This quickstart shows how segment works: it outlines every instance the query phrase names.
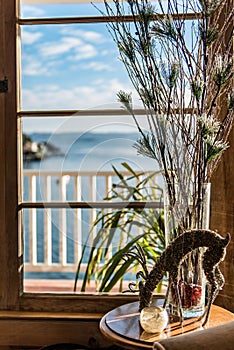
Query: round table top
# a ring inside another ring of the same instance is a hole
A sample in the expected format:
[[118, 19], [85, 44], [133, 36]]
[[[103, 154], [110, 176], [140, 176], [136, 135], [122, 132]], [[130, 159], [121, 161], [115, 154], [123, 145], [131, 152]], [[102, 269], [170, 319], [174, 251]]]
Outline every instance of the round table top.
[[[192, 331], [196, 331], [220, 325], [230, 321], [234, 320], [234, 314], [222, 308], [215, 305], [212, 305], [209, 321], [203, 328], [202, 326], [202, 322], [194, 318], [184, 320], [182, 327], [179, 322], [171, 321], [163, 332], [159, 334], [146, 333], [140, 326], [139, 318], [140, 314], [138, 310], [139, 303], [137, 302], [127, 304], [123, 305], [112, 310], [103, 317], [100, 323], [100, 329], [102, 333], [114, 343], [129, 349], [151, 349], [154, 342], [170, 337], [187, 333]], [[155, 305], [162, 306], [163, 300], [157, 298], [154, 302]]]

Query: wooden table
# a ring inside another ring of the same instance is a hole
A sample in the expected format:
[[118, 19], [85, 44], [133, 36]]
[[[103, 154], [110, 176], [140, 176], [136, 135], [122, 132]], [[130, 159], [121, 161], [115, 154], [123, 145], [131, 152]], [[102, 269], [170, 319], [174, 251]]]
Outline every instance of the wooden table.
[[[150, 334], [145, 332], [141, 327], [139, 321], [139, 314], [138, 309], [139, 303], [137, 302], [126, 304], [112, 310], [103, 317], [100, 322], [100, 329], [103, 335], [114, 343], [127, 349], [151, 349], [154, 342], [170, 337], [187, 333], [193, 331], [198, 331], [203, 329], [200, 321], [193, 319], [188, 319], [184, 321], [183, 326], [180, 325], [179, 322], [171, 321], [162, 334]], [[209, 321], [204, 328], [208, 328], [220, 325], [230, 321], [234, 320], [234, 314], [222, 308], [212, 304], [212, 307]], [[157, 298], [154, 302], [155, 305], [162, 306], [163, 300]]]

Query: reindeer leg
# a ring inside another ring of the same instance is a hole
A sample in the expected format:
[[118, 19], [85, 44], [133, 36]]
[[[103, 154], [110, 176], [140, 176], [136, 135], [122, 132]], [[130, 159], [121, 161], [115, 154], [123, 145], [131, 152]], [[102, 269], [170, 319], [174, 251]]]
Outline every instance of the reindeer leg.
[[203, 327], [205, 326], [209, 319], [210, 312], [211, 306], [212, 303], [210, 303], [207, 305], [207, 309], [205, 315], [205, 319], [202, 324], [202, 328]]
[[[197, 321], [199, 321], [203, 320], [206, 315], [208, 310], [207, 306], [205, 306], [204, 309], [204, 311], [202, 315], [197, 318]], [[208, 300], [207, 305], [209, 302], [209, 296], [210, 292], [210, 288], [209, 286], [208, 295]]]
[[207, 304], [205, 308], [205, 310], [202, 316], [199, 317], [198, 320], [203, 320], [202, 325], [202, 326], [206, 326], [205, 325], [207, 322], [209, 318], [210, 310], [212, 303], [211, 290], [211, 286], [209, 286], [208, 295], [208, 300]]
[[208, 303], [206, 309], [204, 313], [205, 318], [202, 324], [202, 327], [204, 327], [209, 319], [210, 311], [212, 303], [212, 298], [209, 298]]
[[171, 282], [169, 280], [168, 284], [165, 297], [163, 305], [163, 308], [166, 308], [167, 303], [170, 289]]
[[203, 267], [209, 286], [208, 302], [206, 310], [204, 314], [205, 316], [202, 326], [205, 326], [209, 318], [211, 306], [215, 299], [219, 291], [224, 283], [224, 279], [217, 265], [218, 265], [224, 255], [225, 249], [224, 251], [224, 247], [221, 246], [214, 250], [208, 248], [203, 257]]
[[207, 306], [206, 306], [204, 311], [202, 315], [197, 318], [197, 321], [201, 321], [203, 318], [204, 320], [204, 318], [206, 315], [208, 310]]
[[175, 287], [176, 292], [177, 304], [178, 306], [180, 319], [180, 323], [182, 326], [183, 322], [184, 318], [183, 319], [182, 307], [181, 298], [179, 292], [178, 282], [177, 280], [175, 284], [176, 288]]
[[202, 324], [203, 328], [204, 327], [209, 319], [211, 307], [219, 291], [219, 288], [217, 288], [215, 278], [210, 286], [210, 289], [209, 294], [207, 307], [205, 313], [205, 318]]
[[198, 317], [197, 321], [204, 319], [202, 326], [205, 326], [209, 318], [210, 310], [213, 303], [219, 291], [219, 288], [217, 288], [216, 278], [212, 280], [211, 278], [209, 279], [213, 281], [210, 283], [208, 294], [208, 299], [207, 306], [206, 306], [203, 314], [199, 317]]
[[216, 298], [218, 294], [220, 289], [221, 289], [219, 285], [217, 288], [217, 284], [215, 280], [214, 285], [211, 286], [211, 296], [209, 296], [207, 307], [205, 312], [203, 316], [203, 317], [206, 316], [204, 321], [203, 322], [202, 326], [206, 326], [205, 325], [207, 322], [209, 318], [210, 312], [211, 307]]

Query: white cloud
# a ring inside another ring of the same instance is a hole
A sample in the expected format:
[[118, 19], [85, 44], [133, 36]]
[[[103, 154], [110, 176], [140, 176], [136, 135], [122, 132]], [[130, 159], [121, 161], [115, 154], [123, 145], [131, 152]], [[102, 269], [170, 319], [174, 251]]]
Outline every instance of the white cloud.
[[48, 42], [42, 45], [39, 49], [40, 52], [42, 56], [46, 57], [55, 56], [65, 53], [69, 52], [72, 48], [73, 49], [82, 44], [82, 42], [80, 39], [72, 38], [66, 37], [68, 38], [63, 38], [59, 41], [52, 42]]
[[23, 5], [21, 9], [22, 9], [22, 17], [37, 17], [41, 16], [45, 14], [45, 11], [40, 8], [36, 6], [27, 5]]
[[119, 55], [119, 52], [117, 47], [113, 46], [109, 46], [108, 49], [104, 49], [100, 51], [100, 55], [103, 56], [111, 56], [111, 55], [115, 57], [117, 59]]
[[97, 56], [98, 53], [96, 49], [93, 45], [87, 44], [83, 44], [81, 45], [76, 47], [74, 55], [69, 57], [70, 59], [75, 60], [80, 60], [92, 58], [96, 56]]
[[97, 55], [97, 51], [95, 47], [92, 45], [84, 43], [81, 39], [77, 38], [67, 37], [63, 37], [60, 41], [47, 43], [39, 48], [39, 51], [42, 56], [47, 57], [53, 57], [66, 53], [71, 53], [70, 57], [68, 58], [75, 60], [79, 60], [89, 58], [91, 58]]
[[22, 43], [26, 45], [29, 45], [34, 43], [38, 41], [43, 35], [41, 32], [34, 32], [26, 31], [23, 27], [22, 34]]
[[83, 69], [87, 70], [102, 71], [113, 71], [113, 69], [109, 64], [101, 63], [103, 62], [94, 61], [86, 64], [82, 64], [80, 67]]
[[64, 27], [61, 31], [61, 34], [69, 36], [77, 37], [81, 38], [86, 41], [97, 44], [103, 43], [107, 41], [107, 39], [100, 33], [93, 31], [87, 31], [79, 29], [65, 28]]
[[113, 79], [108, 81], [102, 80], [94, 81], [92, 85], [78, 87], [72, 90], [59, 88], [55, 86], [37, 86], [37, 88], [31, 89], [24, 89], [22, 94], [23, 100], [23, 109], [27, 110], [62, 109], [90, 109], [102, 105], [117, 103], [116, 93], [120, 90], [130, 91], [131, 90], [130, 86], [126, 86], [117, 79]]
[[26, 64], [24, 64], [23, 70], [23, 74], [29, 76], [46, 75], [48, 75], [49, 74], [47, 68], [46, 68], [39, 62], [33, 61]]
[[24, 76], [35, 76], [44, 75], [48, 76], [52, 74], [52, 69], [55, 63], [53, 61], [49, 62], [46, 62], [46, 63], [40, 60], [39, 60], [37, 56], [24, 54], [22, 62], [23, 62], [22, 67], [22, 72]]

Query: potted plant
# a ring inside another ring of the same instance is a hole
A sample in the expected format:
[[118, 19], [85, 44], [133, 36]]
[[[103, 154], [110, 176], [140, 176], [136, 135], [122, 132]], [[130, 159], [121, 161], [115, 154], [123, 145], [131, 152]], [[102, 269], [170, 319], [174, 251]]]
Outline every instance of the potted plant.
[[[223, 153], [228, 147], [228, 137], [233, 124], [234, 96], [233, 87], [233, 58], [231, 53], [232, 41], [232, 34], [228, 34], [229, 20], [223, 23], [219, 20], [225, 11], [226, 18], [232, 20], [234, 11], [230, 1], [212, 0], [172, 0], [151, 2], [147, 0], [130, 0], [124, 1], [114, 0], [112, 5], [105, 0], [105, 14], [117, 20], [109, 22], [108, 27], [119, 50], [120, 58], [125, 66], [130, 79], [142, 102], [148, 125], [148, 132], [143, 129], [135, 115], [131, 93], [122, 91], [118, 92], [118, 99], [135, 120], [140, 136], [135, 146], [140, 154], [154, 159], [162, 171], [165, 182], [165, 223], [167, 240], [168, 244], [189, 229], [207, 229], [209, 225], [209, 183]], [[189, 317], [203, 315], [205, 289], [203, 269], [201, 265], [203, 250], [196, 249], [189, 254], [179, 268], [179, 285], [170, 287], [171, 310], [177, 312], [177, 307], [174, 303], [174, 287], [178, 287], [184, 316]]]
[[[161, 187], [157, 184], [158, 172], [151, 172], [148, 174], [140, 172], [136, 172], [126, 163], [122, 163], [124, 171], [130, 174], [124, 176], [123, 172], [113, 167], [115, 173], [117, 178], [108, 195], [104, 200], [111, 201], [125, 201], [130, 202], [135, 201], [140, 202], [153, 201], [158, 203], [158, 208], [124, 208], [113, 211], [103, 210], [98, 211], [96, 218], [92, 226], [88, 237], [86, 243], [83, 247], [82, 253], [78, 262], [75, 280], [74, 290], [76, 290], [78, 281], [82, 273], [82, 262], [88, 261], [82, 280], [81, 291], [86, 291], [89, 286], [90, 281], [94, 280], [97, 292], [109, 292], [117, 286], [120, 292], [127, 288], [127, 284], [124, 285], [124, 278], [131, 270], [136, 271], [139, 266], [135, 249], [135, 245], [138, 244], [138, 253], [141, 252], [141, 257], [148, 265], [153, 267], [155, 259], [160, 256], [165, 247], [164, 223], [163, 212], [162, 191]], [[95, 238], [91, 239], [95, 232]], [[158, 289], [160, 292], [160, 285]]]

